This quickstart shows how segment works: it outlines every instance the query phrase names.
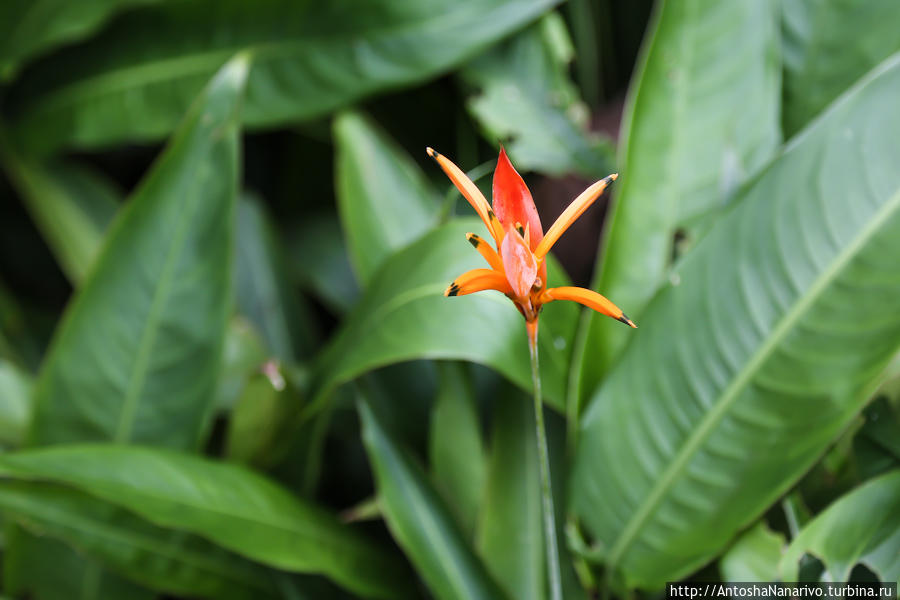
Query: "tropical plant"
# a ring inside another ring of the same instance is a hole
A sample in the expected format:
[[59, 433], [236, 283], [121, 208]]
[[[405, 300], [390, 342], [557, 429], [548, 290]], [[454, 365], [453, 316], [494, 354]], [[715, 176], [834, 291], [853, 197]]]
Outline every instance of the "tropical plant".
[[[0, 5], [0, 383], [0, 503], [4, 594], [24, 598], [549, 598], [539, 461], [527, 329], [515, 307], [495, 291], [447, 299], [441, 294], [459, 274], [484, 265], [465, 237], [493, 235], [424, 152], [430, 145], [450, 156], [487, 198], [501, 141], [546, 215], [559, 214], [574, 194], [619, 180], [546, 257], [548, 288], [586, 287], [611, 298], [641, 327], [635, 330], [569, 303], [547, 303], [537, 339], [548, 446], [563, 597], [654, 597], [667, 581], [900, 580], [900, 246], [900, 5], [894, 2], [665, 0], [631, 3], [537, 0], [312, 2], [213, 0], [6, 1]], [[619, 101], [627, 86], [621, 131], [613, 142]]]

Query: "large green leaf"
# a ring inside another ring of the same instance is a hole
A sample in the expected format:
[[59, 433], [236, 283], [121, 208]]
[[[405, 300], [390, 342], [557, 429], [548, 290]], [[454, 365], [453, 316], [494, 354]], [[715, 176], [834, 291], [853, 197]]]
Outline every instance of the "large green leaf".
[[870, 0], [862, 4], [851, 0], [794, 0], [782, 3], [782, 19], [784, 70], [784, 107], [782, 119], [786, 135], [793, 134], [808, 122], [857, 79], [891, 54], [900, 49], [900, 4], [892, 0]]
[[783, 581], [797, 581], [799, 561], [806, 552], [817, 557], [825, 564], [825, 577], [831, 581], [847, 581], [856, 563], [864, 564], [884, 582], [896, 582], [900, 576], [900, 480], [900, 469], [894, 471], [869, 481], [840, 498], [805, 526], [783, 555], [780, 565]]
[[[194, 446], [209, 415], [228, 303], [227, 299], [232, 212], [237, 176], [237, 111], [248, 66], [243, 58], [225, 67], [195, 106], [172, 143], [119, 218], [87, 283], [77, 296], [56, 335], [35, 390], [35, 408], [30, 441], [36, 444], [85, 439], [136, 438], [149, 442]], [[61, 560], [56, 579], [63, 583], [44, 592], [56, 598], [65, 587], [81, 586], [85, 598], [94, 598], [110, 586], [120, 587], [123, 583], [73, 554]], [[51, 549], [48, 542], [16, 532], [10, 539], [7, 555], [14, 578], [23, 589], [43, 589], [43, 575], [31, 565]], [[68, 185], [69, 196], [50, 197], [61, 205], [77, 206], [86, 216], [85, 205], [74, 200], [93, 197], [89, 186]], [[170, 368], [171, 360], [180, 360], [181, 379], [167, 377], [178, 371]], [[203, 282], [194, 288], [189, 278], [176, 279], [187, 273]], [[84, 235], [85, 249], [98, 242], [92, 235]], [[58, 545], [51, 550], [61, 557], [66, 548]], [[67, 230], [61, 229], [58, 239], [66, 240]], [[155, 343], [169, 352], [154, 352]], [[47, 188], [38, 186], [31, 188], [42, 194]], [[140, 430], [130, 431], [138, 418]], [[43, 213], [55, 217], [52, 207]]]
[[0, 81], [13, 77], [23, 61], [61, 45], [83, 38], [94, 32], [117, 11], [133, 5], [148, 4], [159, 0], [81, 0], [77, 3], [66, 0], [8, 0], [0, 4]]
[[518, 168], [560, 175], [575, 172], [593, 180], [601, 179], [611, 171], [613, 163], [613, 150], [610, 140], [586, 133], [587, 109], [580, 100], [577, 89], [568, 78], [568, 64], [573, 58], [571, 43], [560, 16], [552, 12], [538, 22], [465, 65], [460, 71], [460, 78], [478, 91], [467, 100], [467, 109], [481, 124], [488, 139], [503, 141]]
[[158, 591], [194, 597], [227, 598], [275, 597], [271, 572], [224, 550], [198, 537], [160, 528], [140, 519], [120, 508], [100, 502], [86, 494], [67, 488], [49, 484], [3, 480], [0, 484], [0, 504], [5, 516], [12, 518], [37, 535], [59, 538], [120, 574]]
[[464, 365], [448, 362], [438, 364], [440, 376], [438, 392], [431, 415], [429, 442], [429, 458], [436, 486], [461, 523], [461, 528], [468, 536], [473, 530], [482, 500], [486, 473], [486, 457], [476, 398], [470, 379]]
[[[724, 206], [738, 186], [772, 157], [780, 142], [779, 121], [780, 85], [776, 7], [772, 0], [733, 3], [708, 0], [658, 3], [656, 17], [631, 86], [623, 124], [619, 166], [623, 173], [613, 190], [617, 194], [607, 228], [595, 288], [611, 299], [642, 326], [640, 317], [647, 303], [668, 276], [677, 232], [685, 231], [690, 241], [694, 221]], [[581, 368], [581, 398], [591, 394], [633, 333], [605, 316], [591, 315]]]
[[224, 67], [192, 110], [170, 144], [112, 226], [97, 262], [68, 310], [56, 334], [35, 388], [35, 412], [30, 441], [33, 445], [90, 440], [138, 441], [180, 447], [195, 447], [208, 419], [214, 394], [225, 326], [229, 311], [231, 253], [238, 170], [237, 113], [248, 68], [247, 59], [239, 58]]
[[501, 593], [458, 529], [452, 516], [428, 481], [423, 469], [394, 442], [380, 423], [367, 402], [361, 400], [359, 407], [363, 428], [363, 437], [375, 476], [380, 502], [385, 519], [394, 536], [436, 597], [442, 600], [463, 600], [503, 598]]
[[317, 336], [309, 310], [302, 297], [297, 295], [290, 285], [283, 249], [274, 227], [260, 200], [247, 193], [238, 204], [234, 288], [238, 311], [257, 327], [272, 354], [285, 363], [293, 363], [302, 358], [307, 358], [314, 350]]
[[678, 578], [710, 559], [802, 475], [860, 410], [877, 384], [877, 377], [900, 345], [899, 281], [895, 260], [900, 248], [900, 152], [900, 115], [895, 108], [900, 89], [900, 55], [895, 55], [833, 104], [819, 120], [791, 142], [785, 152], [746, 191], [735, 208], [714, 226], [676, 269], [679, 284], [667, 286], [650, 305], [635, 338], [584, 414], [571, 486], [574, 507], [595, 536], [608, 546], [608, 567], [623, 571], [628, 582], [652, 587]]
[[509, 597], [521, 600], [539, 600], [546, 597], [546, 578], [542, 513], [534, 412], [531, 402], [518, 393], [500, 393], [496, 399], [492, 423], [491, 452], [483, 511], [480, 516], [477, 535], [479, 552], [492, 574], [503, 586]]
[[254, 53], [254, 67], [250, 76], [243, 120], [252, 126], [268, 126], [320, 116], [371, 93], [423, 81], [445, 71], [550, 9], [558, 0], [463, 0], [458, 2], [386, 0], [361, 4], [353, 0], [297, 3], [291, 0], [205, 0], [169, 3], [128, 13], [92, 40], [35, 65], [25, 73], [10, 102], [18, 118], [16, 132], [21, 140], [40, 150], [62, 144], [94, 146], [125, 140], [148, 140], [161, 137], [174, 127], [187, 105], [206, 81], [228, 58], [244, 48]]
[[63, 162], [44, 164], [20, 155], [0, 135], [0, 155], [3, 165], [11, 180], [17, 187], [23, 201], [63, 270], [73, 285], [77, 285], [83, 280], [102, 244], [104, 232], [116, 213], [121, 195], [109, 182], [90, 170]]
[[408, 576], [401, 563], [322, 509], [300, 499], [263, 477], [244, 468], [170, 450], [118, 445], [75, 445], [44, 448], [0, 456], [0, 476], [12, 479], [53, 482], [66, 485], [126, 509], [158, 526], [197, 534], [245, 557], [282, 569], [307, 573], [321, 573], [354, 592], [370, 597], [393, 598], [403, 594]]
[[[474, 217], [456, 220], [435, 230], [390, 258], [374, 276], [364, 296], [344, 322], [337, 336], [320, 356], [313, 374], [312, 384], [317, 402], [321, 402], [337, 385], [380, 366], [419, 358], [468, 360], [488, 365], [525, 389], [532, 389], [524, 320], [508, 299], [496, 292], [483, 292], [461, 297], [444, 297], [442, 293], [453, 279], [469, 269], [485, 267], [483, 259], [466, 241], [465, 232], [483, 232], [484, 225]], [[558, 302], [547, 306], [541, 316], [540, 347], [543, 384], [546, 398], [556, 407], [561, 407], [566, 383], [568, 359], [577, 319], [575, 304]], [[548, 270], [551, 285], [560, 285], [564, 276], [557, 263], [550, 261]]]

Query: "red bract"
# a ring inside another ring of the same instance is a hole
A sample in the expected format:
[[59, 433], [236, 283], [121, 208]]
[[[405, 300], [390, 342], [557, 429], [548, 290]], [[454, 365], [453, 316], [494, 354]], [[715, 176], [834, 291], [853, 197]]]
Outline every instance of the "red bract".
[[472, 181], [452, 161], [428, 147], [427, 152], [440, 166], [480, 216], [494, 240], [495, 248], [474, 233], [468, 233], [466, 237], [488, 262], [490, 269], [477, 269], [466, 272], [454, 280], [445, 292], [444, 296], [458, 296], [489, 289], [498, 290], [510, 298], [526, 320], [530, 336], [536, 336], [538, 315], [544, 305], [555, 300], [572, 300], [636, 328], [636, 326], [615, 304], [596, 292], [578, 287], [565, 287], [547, 288], [545, 256], [560, 236], [604, 191], [617, 178], [617, 174], [610, 175], [590, 186], [571, 203], [550, 228], [545, 236], [530, 192], [521, 177], [514, 169], [505, 152], [501, 149], [493, 182], [493, 209]]

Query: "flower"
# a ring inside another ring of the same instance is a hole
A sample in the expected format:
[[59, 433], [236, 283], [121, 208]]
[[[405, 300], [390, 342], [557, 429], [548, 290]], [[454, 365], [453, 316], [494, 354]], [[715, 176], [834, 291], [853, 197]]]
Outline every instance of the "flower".
[[480, 216], [495, 242], [496, 249], [475, 233], [467, 233], [467, 239], [489, 264], [490, 269], [475, 269], [458, 276], [444, 292], [444, 296], [459, 296], [485, 290], [498, 290], [510, 298], [526, 320], [530, 336], [536, 337], [538, 316], [544, 305], [555, 300], [572, 300], [636, 328], [635, 324], [613, 303], [597, 292], [579, 287], [563, 287], [547, 288], [546, 265], [545, 257], [553, 245], [564, 232], [604, 191], [618, 176], [614, 173], [590, 186], [569, 205], [545, 234], [530, 192], [519, 174], [515, 170], [502, 146], [493, 178], [493, 209], [473, 182], [453, 162], [429, 147], [426, 152], [434, 159]]

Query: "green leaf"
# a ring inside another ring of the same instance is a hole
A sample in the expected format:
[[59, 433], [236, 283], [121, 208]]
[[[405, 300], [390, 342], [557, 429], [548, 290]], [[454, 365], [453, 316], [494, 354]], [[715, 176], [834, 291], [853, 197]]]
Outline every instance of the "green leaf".
[[0, 4], [0, 81], [13, 78], [23, 62], [59, 46], [87, 37], [99, 29], [114, 13], [130, 6], [154, 2], [159, 0], [82, 0], [75, 2], [64, 0], [9, 0]]
[[237, 219], [237, 254], [235, 266], [234, 288], [238, 311], [257, 327], [264, 338], [270, 352], [284, 363], [293, 363], [302, 358], [308, 358], [315, 347], [317, 337], [308, 307], [289, 285], [286, 265], [283, 258], [284, 252], [273, 226], [261, 202], [251, 195], [246, 195], [238, 204]]
[[900, 250], [900, 150], [900, 116], [893, 109], [900, 91], [900, 55], [894, 56], [841, 98], [810, 128], [798, 136], [676, 269], [678, 285], [669, 285], [654, 299], [629, 347], [584, 414], [572, 481], [573, 506], [593, 534], [609, 546], [608, 568], [623, 571], [628, 582], [651, 587], [680, 578], [714, 557], [737, 531], [751, 522], [797, 480], [856, 416], [878, 384], [878, 377], [900, 345], [900, 317], [895, 300], [900, 294], [895, 258]]
[[[484, 364], [496, 370], [524, 389], [531, 390], [531, 374], [524, 320], [508, 299], [495, 291], [449, 298], [441, 294], [453, 279], [469, 269], [484, 267], [484, 260], [466, 241], [465, 232], [480, 232], [485, 228], [477, 218], [456, 219], [436, 230], [391, 257], [375, 275], [366, 292], [327, 349], [320, 355], [313, 372], [314, 403], [323, 402], [335, 387], [377, 367], [418, 358], [467, 360]], [[574, 304], [558, 302], [546, 307], [541, 316], [540, 345], [543, 387], [546, 400], [559, 409], [563, 404], [568, 360], [579, 312]], [[550, 285], [565, 285], [560, 267], [552, 259], [548, 267]]]
[[366, 116], [357, 112], [343, 112], [335, 118], [333, 127], [336, 157], [336, 192], [339, 211], [353, 265], [360, 281], [364, 286], [388, 256], [416, 239], [436, 225], [440, 198], [415, 162]]
[[31, 377], [11, 363], [0, 357], [0, 445], [17, 446], [21, 444], [31, 413], [31, 403], [30, 396], [33, 382]]
[[468, 374], [462, 365], [454, 363], [439, 363], [440, 381], [437, 397], [432, 411], [429, 440], [429, 456], [435, 484], [461, 523], [461, 528], [468, 536], [473, 530], [482, 499], [486, 470], [486, 459], [481, 427], [475, 395]]
[[551, 12], [535, 24], [466, 64], [459, 72], [460, 78], [469, 86], [477, 90], [467, 101], [467, 109], [481, 125], [488, 140], [503, 140], [518, 169], [526, 171], [532, 170], [559, 175], [575, 172], [595, 181], [610, 173], [614, 162], [611, 141], [586, 132], [588, 113], [568, 75], [569, 63], [572, 59], [571, 43], [561, 17]]
[[26, 207], [71, 283], [76, 286], [84, 279], [102, 244], [104, 232], [114, 216], [120, 202], [121, 193], [98, 174], [85, 168], [62, 162], [44, 164], [20, 155], [6, 142], [0, 132], [0, 158], [11, 181], [15, 184]]
[[131, 6], [149, 4], [159, 0], [83, 0], [79, 2], [70, 2], [66, 0], [11, 0], [0, 4], [0, 80], [8, 80], [14, 77], [24, 62], [64, 44], [82, 39], [97, 31], [115, 13]]
[[859, 563], [864, 564], [884, 582], [896, 582], [900, 575], [900, 511], [896, 510], [900, 502], [900, 470], [896, 470], [869, 481], [840, 498], [806, 525], [788, 548], [780, 563], [784, 581], [796, 581], [799, 561], [805, 552], [814, 555], [825, 564], [827, 581], [847, 581], [854, 566]]
[[318, 117], [373, 93], [421, 82], [447, 71], [550, 9], [559, 0], [463, 0], [458, 2], [386, 0], [361, 4], [352, 0], [299, 3], [277, 0], [249, 3], [242, 0], [210, 0], [191, 2], [175, 2], [130, 12], [96, 38], [36, 65], [25, 74], [10, 101], [17, 116], [16, 137], [39, 151], [63, 145], [91, 147], [128, 140], [143, 141], [157, 139], [172, 130], [188, 104], [209, 77], [230, 57], [242, 49], [254, 53], [254, 60], [243, 118], [251, 126], [269, 126]]
[[784, 91], [783, 124], [787, 136], [797, 132], [832, 101], [866, 72], [900, 48], [900, 29], [896, 25], [900, 17], [900, 4], [891, 0], [868, 1], [863, 8], [856, 3], [839, 0], [798, 0], [782, 3], [782, 41], [784, 61]]
[[69, 308], [55, 336], [35, 388], [35, 416], [29, 441], [34, 445], [91, 440], [135, 441], [188, 448], [196, 446], [207, 424], [215, 388], [226, 321], [230, 308], [230, 259], [238, 169], [237, 113], [248, 67], [247, 59], [239, 58], [224, 67], [189, 114], [184, 123], [111, 228], [92, 271]]
[[517, 393], [501, 393], [495, 398], [490, 458], [483, 511], [480, 516], [478, 531], [478, 549], [489, 570], [503, 586], [509, 597], [524, 600], [538, 600], [546, 597], [546, 578], [542, 514], [534, 413], [531, 402]]
[[359, 411], [363, 426], [363, 438], [374, 474], [383, 514], [394, 537], [412, 562], [436, 598], [443, 600], [455, 599], [460, 600], [499, 598], [503, 596], [467, 543], [437, 493], [431, 486], [422, 468], [394, 443], [380, 423], [367, 402], [360, 401]]
[[[623, 174], [614, 187], [615, 198], [599, 262], [595, 288], [623, 309], [640, 326], [645, 306], [669, 276], [676, 235], [681, 230], [691, 243], [694, 224], [706, 214], [721, 209], [743, 182], [749, 180], [775, 153], [780, 142], [779, 119], [780, 78], [775, 3], [770, 0], [745, 3], [724, 3], [711, 0], [660, 3], [630, 89], [624, 118], [619, 164]], [[580, 397], [588, 398], [634, 333], [605, 317], [591, 314], [580, 371]]]
[[306, 573], [322, 573], [348, 589], [365, 596], [394, 599], [404, 589], [407, 575], [399, 562], [324, 510], [298, 498], [260, 475], [241, 467], [170, 450], [131, 446], [95, 445], [56, 446], [0, 456], [0, 474], [8, 479], [51, 482], [66, 485], [126, 509], [160, 527], [194, 533], [243, 556], [277, 568]]
[[769, 529], [763, 520], [741, 535], [730, 549], [724, 554], [719, 563], [720, 571], [723, 581], [729, 582], [776, 581], [779, 577], [779, 570], [778, 565], [784, 549], [785, 541], [784, 536]]
[[69, 488], [47, 484], [4, 480], [0, 485], [0, 504], [5, 516], [11, 517], [35, 534], [62, 539], [83, 553], [101, 562], [121, 575], [157, 591], [180, 595], [225, 598], [275, 597], [270, 573], [264, 568], [223, 550], [198, 537], [160, 528], [138, 518], [126, 511]]

